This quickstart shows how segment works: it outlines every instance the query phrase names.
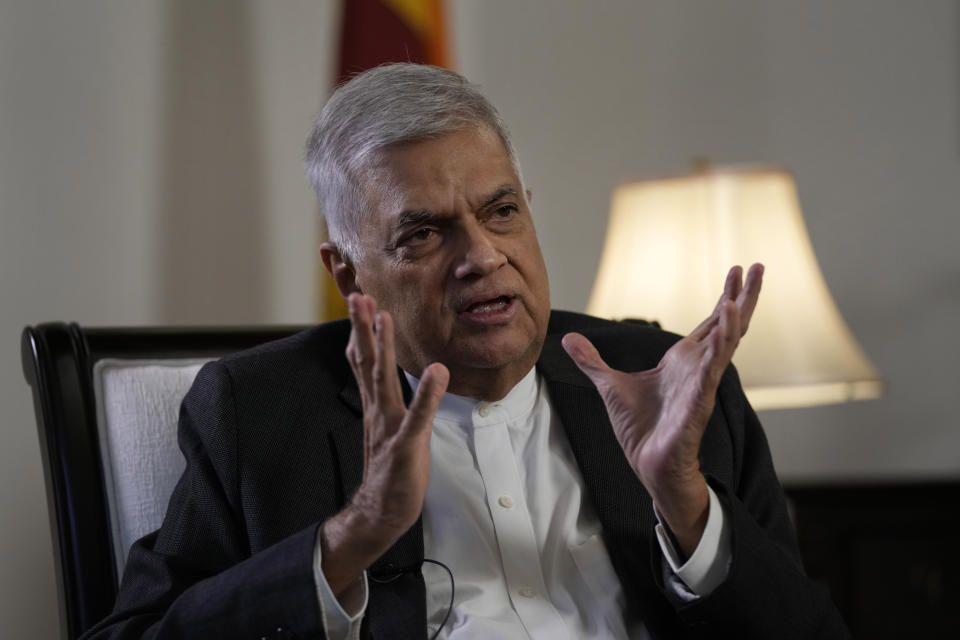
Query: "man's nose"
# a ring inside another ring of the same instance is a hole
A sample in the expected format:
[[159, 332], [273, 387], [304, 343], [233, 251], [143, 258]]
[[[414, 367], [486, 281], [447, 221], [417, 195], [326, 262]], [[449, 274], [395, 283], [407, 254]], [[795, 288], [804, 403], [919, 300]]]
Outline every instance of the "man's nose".
[[462, 252], [453, 274], [459, 279], [475, 275], [481, 276], [490, 274], [506, 264], [507, 258], [498, 247], [494, 237], [479, 224], [468, 224], [464, 230], [461, 238]]

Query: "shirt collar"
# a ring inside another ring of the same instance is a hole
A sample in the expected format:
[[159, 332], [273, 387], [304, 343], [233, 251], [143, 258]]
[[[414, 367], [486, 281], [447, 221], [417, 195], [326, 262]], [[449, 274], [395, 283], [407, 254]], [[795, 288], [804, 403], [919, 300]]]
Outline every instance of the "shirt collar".
[[[528, 372], [503, 398], [492, 403], [450, 393], [445, 393], [439, 404], [435, 419], [462, 424], [471, 424], [471, 417], [474, 410], [487, 406], [510, 421], [526, 418], [534, 409], [537, 400], [539, 380], [535, 367]], [[404, 373], [414, 395], [419, 384], [419, 379], [404, 370]]]

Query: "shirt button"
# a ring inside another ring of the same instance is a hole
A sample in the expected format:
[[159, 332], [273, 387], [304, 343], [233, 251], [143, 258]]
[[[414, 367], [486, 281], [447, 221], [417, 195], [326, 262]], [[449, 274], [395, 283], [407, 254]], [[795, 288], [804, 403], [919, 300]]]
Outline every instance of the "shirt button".
[[504, 496], [499, 497], [498, 502], [502, 508], [510, 509], [514, 505], [514, 501], [511, 497], [507, 495], [502, 495]]
[[482, 417], [486, 417], [489, 413], [489, 405], [485, 404], [481, 404], [478, 408], [478, 414]]
[[530, 587], [525, 586], [518, 589], [518, 593], [523, 597], [527, 598], [531, 598], [536, 595], [536, 591]]

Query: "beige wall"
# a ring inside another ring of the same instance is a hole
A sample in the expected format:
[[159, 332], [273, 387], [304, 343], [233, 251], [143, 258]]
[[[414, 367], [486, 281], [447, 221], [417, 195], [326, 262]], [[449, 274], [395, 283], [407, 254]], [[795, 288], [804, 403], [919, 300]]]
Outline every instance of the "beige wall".
[[[452, 4], [460, 68], [485, 88], [513, 128], [534, 201], [556, 307], [583, 309], [602, 241], [610, 186], [619, 179], [683, 168], [696, 155], [718, 162], [773, 161], [793, 168], [813, 242], [829, 284], [846, 319], [889, 382], [889, 395], [877, 402], [763, 415], [781, 473], [792, 480], [844, 475], [958, 474], [960, 438], [952, 405], [960, 353], [954, 328], [960, 313], [960, 215], [957, 3], [946, 0], [923, 2], [922, 12], [896, 0], [694, 2], [455, 0]], [[55, 318], [100, 325], [175, 322], [306, 322], [313, 312], [314, 205], [300, 169], [301, 142], [330, 82], [337, 6], [334, 2], [142, 0], [138, 2], [0, 0], [0, 337], [0, 470], [0, 618], [6, 635], [43, 638], [56, 636], [51, 550], [32, 406], [19, 368], [18, 335], [23, 325]]]
[[112, 1], [0, 0], [0, 337], [0, 424], [4, 432], [0, 461], [0, 619], [4, 637], [53, 638], [57, 632], [52, 557], [39, 454], [30, 397], [19, 366], [19, 333], [24, 325], [47, 320], [73, 320], [86, 324], [309, 322], [313, 316], [316, 218], [312, 195], [302, 175], [300, 156], [305, 133], [331, 82], [333, 66], [329, 51], [339, 5], [306, 0], [278, 3], [229, 0]]

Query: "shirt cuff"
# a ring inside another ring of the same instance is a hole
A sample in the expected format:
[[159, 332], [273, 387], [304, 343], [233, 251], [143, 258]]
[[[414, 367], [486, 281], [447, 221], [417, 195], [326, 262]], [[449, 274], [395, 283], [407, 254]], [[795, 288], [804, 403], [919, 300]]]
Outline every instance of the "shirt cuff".
[[728, 574], [732, 554], [730, 540], [729, 523], [722, 506], [714, 491], [708, 484], [709, 506], [707, 523], [698, 545], [686, 562], [682, 562], [669, 534], [657, 512], [658, 523], [655, 528], [656, 534], [667, 565], [663, 573], [668, 574], [668, 568], [678, 580], [668, 580], [667, 582], [683, 600], [691, 600], [708, 595], [725, 580]]
[[333, 593], [322, 570], [322, 556], [320, 540], [320, 531], [318, 530], [315, 546], [313, 568], [316, 588], [325, 635], [330, 640], [358, 640], [362, 618], [368, 604], [368, 588], [366, 572], [345, 590], [342, 595], [342, 604]]

